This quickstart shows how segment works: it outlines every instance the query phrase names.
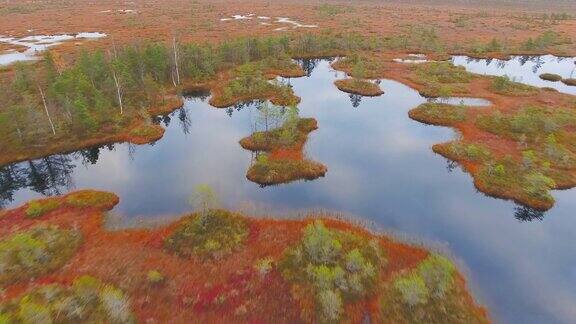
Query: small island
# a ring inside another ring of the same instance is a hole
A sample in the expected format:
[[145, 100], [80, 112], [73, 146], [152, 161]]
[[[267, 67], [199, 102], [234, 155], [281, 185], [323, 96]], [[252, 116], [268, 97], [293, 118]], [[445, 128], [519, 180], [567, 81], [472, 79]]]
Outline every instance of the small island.
[[[247, 173], [247, 178], [251, 181], [264, 186], [286, 183], [298, 180], [313, 180], [326, 175], [327, 167], [320, 163], [305, 158], [303, 150], [309, 134], [318, 128], [316, 119], [310, 118], [299, 118], [297, 107], [287, 107], [284, 113], [279, 112], [284, 108], [265, 103], [260, 109], [260, 119], [263, 123], [265, 130], [256, 132], [240, 141], [242, 148], [258, 153], [255, 158]], [[270, 124], [281, 124], [283, 125], [269, 130]]]
[[553, 82], [557, 82], [562, 80], [562, 78], [560, 75], [551, 73], [544, 73], [539, 75], [540, 79]]
[[372, 82], [365, 80], [352, 78], [350, 79], [338, 80], [334, 82], [337, 88], [342, 91], [347, 93], [354, 94], [371, 97], [381, 96], [384, 93], [378, 85]]

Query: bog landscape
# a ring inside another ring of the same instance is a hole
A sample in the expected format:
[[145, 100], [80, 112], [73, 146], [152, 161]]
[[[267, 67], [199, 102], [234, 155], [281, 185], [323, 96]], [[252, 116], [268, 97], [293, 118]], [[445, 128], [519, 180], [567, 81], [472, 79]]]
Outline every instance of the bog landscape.
[[410, 0], [307, 1], [301, 0], [171, 0], [133, 1], [0, 0], [0, 323], [576, 323], [576, 217], [576, 2], [569, 0]]

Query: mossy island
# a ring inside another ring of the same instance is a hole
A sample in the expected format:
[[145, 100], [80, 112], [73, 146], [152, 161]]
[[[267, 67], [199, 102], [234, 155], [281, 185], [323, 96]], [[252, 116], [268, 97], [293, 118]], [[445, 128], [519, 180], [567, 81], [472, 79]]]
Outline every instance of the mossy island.
[[[372, 321], [450, 323], [489, 323], [487, 311], [477, 304], [467, 290], [464, 278], [450, 260], [442, 255], [377, 234], [344, 221], [312, 215], [302, 220], [280, 220], [269, 218], [253, 218], [217, 207], [206, 188], [198, 201], [201, 209], [173, 223], [154, 228], [107, 231], [103, 226], [105, 214], [119, 200], [115, 195], [96, 191], [86, 191], [32, 202], [3, 213], [0, 246], [34, 254], [44, 247], [36, 231], [38, 227], [49, 229], [46, 235], [53, 236], [56, 226], [61, 231], [77, 231], [80, 242], [73, 236], [61, 236], [62, 240], [80, 248], [57, 252], [63, 261], [39, 272], [32, 268], [19, 268], [19, 276], [32, 279], [25, 282], [2, 281], [4, 293], [0, 299], [1, 319], [9, 321], [105, 321], [128, 323], [152, 319], [158, 321], [196, 321], [209, 322], [220, 320], [235, 322], [274, 321], [303, 322], [358, 322], [368, 318]], [[30, 206], [51, 206], [46, 212], [30, 217]], [[19, 259], [6, 256], [1, 261], [10, 268]], [[30, 234], [31, 240], [13, 239]]]
[[540, 79], [553, 82], [558, 82], [562, 80], [563, 79], [561, 75], [550, 73], [544, 73], [539, 75]]
[[[325, 175], [327, 171], [327, 167], [320, 163], [305, 158], [303, 150], [309, 134], [318, 128], [317, 121], [312, 118], [299, 118], [297, 107], [290, 107], [286, 108], [265, 104], [260, 109], [260, 120], [263, 121], [265, 130], [256, 132], [249, 136], [240, 140], [240, 144], [243, 148], [257, 153], [255, 158], [247, 173], [247, 179], [262, 186], [275, 185], [300, 180], [314, 180]], [[270, 123], [281, 126], [268, 130]], [[279, 112], [283, 109], [287, 109], [284, 114]]]
[[364, 96], [373, 97], [380, 96], [385, 92], [381, 90], [379, 85], [369, 81], [360, 79], [351, 78], [349, 79], [338, 80], [334, 82], [334, 83], [338, 89], [344, 92], [352, 94], [356, 94]]

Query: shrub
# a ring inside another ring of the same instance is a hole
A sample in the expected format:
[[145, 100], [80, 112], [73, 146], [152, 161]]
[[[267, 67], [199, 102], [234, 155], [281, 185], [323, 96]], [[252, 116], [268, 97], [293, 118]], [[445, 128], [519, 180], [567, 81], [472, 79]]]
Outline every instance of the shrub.
[[72, 256], [80, 244], [81, 240], [81, 233], [75, 230], [64, 230], [54, 226], [43, 226], [16, 233], [0, 241], [0, 273], [0, 284], [12, 283], [16, 281], [32, 278], [36, 276], [50, 272], [63, 266]]
[[159, 284], [164, 282], [165, 278], [163, 274], [160, 271], [156, 270], [149, 270], [147, 274], [147, 279], [150, 284], [155, 284], [153, 285]]
[[179, 255], [185, 257], [190, 257], [195, 256], [203, 258], [207, 258], [218, 259], [232, 252], [242, 246], [249, 233], [247, 221], [240, 215], [224, 210], [217, 209], [215, 210], [210, 210], [206, 213], [193, 215], [184, 219], [181, 223], [165, 241], [165, 247]]
[[339, 292], [334, 290], [322, 290], [319, 294], [318, 299], [320, 306], [324, 318], [330, 321], [337, 321], [340, 317], [343, 310], [342, 307], [343, 304], [341, 296]]
[[567, 85], [570, 86], [576, 86], [576, 79], [569, 78], [567, 79], [563, 79], [562, 82]]
[[328, 321], [338, 320], [342, 313], [344, 302], [352, 302], [370, 295], [374, 293], [380, 267], [384, 262], [378, 243], [374, 241], [369, 241], [355, 234], [329, 229], [320, 220], [306, 226], [302, 239], [298, 245], [287, 250], [279, 265], [283, 277], [290, 282], [300, 285], [311, 291], [310, 295], [316, 296], [319, 320]]
[[503, 164], [499, 164], [495, 166], [494, 170], [494, 174], [499, 177], [500, 177], [504, 176], [506, 171], [505, 170], [505, 166]]
[[56, 284], [46, 285], [31, 289], [19, 297], [0, 304], [0, 312], [3, 318], [7, 319], [7, 323], [54, 323], [77, 323], [81, 322], [96, 323], [134, 323], [134, 318], [131, 313], [129, 301], [122, 291], [110, 285], [106, 285], [96, 278], [88, 276], [83, 276], [76, 279], [71, 287], [67, 287]]
[[268, 258], [259, 259], [256, 263], [254, 267], [259, 274], [263, 276], [267, 274], [272, 270], [273, 266], [273, 259], [268, 257]]
[[403, 302], [413, 307], [420, 304], [424, 304], [428, 301], [429, 293], [426, 284], [421, 276], [415, 273], [410, 274], [399, 278], [394, 281], [394, 286], [400, 294], [402, 298]]
[[474, 305], [470, 303], [463, 286], [455, 284], [456, 267], [447, 259], [437, 254], [431, 254], [413, 269], [395, 276], [392, 280], [392, 284], [386, 287], [381, 297], [381, 316], [391, 323], [429, 323], [433, 324], [480, 323], [488, 323], [487, 319], [483, 316], [483, 312], [476, 309]]
[[552, 196], [550, 194], [549, 190], [555, 187], [555, 183], [553, 179], [550, 178], [539, 172], [534, 171], [525, 176], [525, 182], [526, 184], [524, 190], [528, 195], [534, 198], [548, 201], [553, 200]]
[[122, 291], [110, 285], [105, 285], [101, 290], [99, 296], [101, 305], [105, 312], [108, 318], [111, 322], [122, 323], [127, 323], [132, 322], [132, 315], [130, 311], [130, 306], [129, 302], [127, 298]]
[[456, 271], [456, 269], [452, 262], [440, 255], [436, 254], [433, 254], [420, 263], [417, 269], [418, 273], [422, 278], [428, 290], [434, 297], [443, 298], [448, 290], [452, 287], [454, 275]]

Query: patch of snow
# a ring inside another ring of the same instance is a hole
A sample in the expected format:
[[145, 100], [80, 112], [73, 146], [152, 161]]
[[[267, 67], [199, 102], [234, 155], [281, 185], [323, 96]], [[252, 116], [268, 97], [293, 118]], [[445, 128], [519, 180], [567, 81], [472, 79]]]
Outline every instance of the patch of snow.
[[0, 36], [0, 43], [3, 43], [18, 46], [26, 47], [26, 50], [22, 52], [8, 51], [0, 55], [0, 65], [8, 65], [18, 61], [30, 61], [38, 59], [37, 54], [50, 48], [71, 40], [94, 39], [102, 38], [108, 36], [104, 33], [96, 32], [81, 32], [83, 33], [71, 34], [47, 35], [33, 35], [20, 38]]
[[316, 28], [319, 26], [317, 25], [305, 25], [286, 17], [277, 17], [276, 23], [285, 23], [293, 25], [296, 28]]
[[397, 63], [414, 64], [421, 64], [425, 63], [430, 62], [429, 60], [425, 59], [404, 59], [396, 58], [392, 60]]

